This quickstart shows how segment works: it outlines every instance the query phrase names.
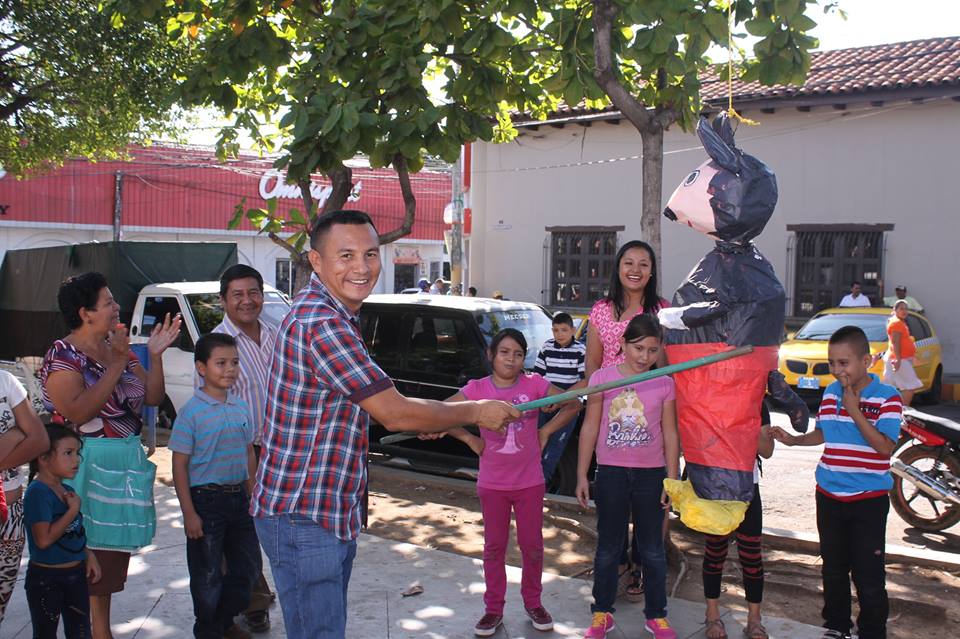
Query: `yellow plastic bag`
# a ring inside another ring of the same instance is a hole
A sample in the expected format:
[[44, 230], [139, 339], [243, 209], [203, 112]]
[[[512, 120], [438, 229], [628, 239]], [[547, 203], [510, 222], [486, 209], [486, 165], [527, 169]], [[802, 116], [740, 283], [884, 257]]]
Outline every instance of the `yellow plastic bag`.
[[710, 535], [727, 535], [736, 530], [744, 518], [748, 503], [739, 501], [717, 500], [709, 500], [698, 497], [689, 481], [682, 481], [670, 479], [664, 479], [664, 487], [672, 502], [674, 508], [679, 511], [681, 521], [690, 528]]

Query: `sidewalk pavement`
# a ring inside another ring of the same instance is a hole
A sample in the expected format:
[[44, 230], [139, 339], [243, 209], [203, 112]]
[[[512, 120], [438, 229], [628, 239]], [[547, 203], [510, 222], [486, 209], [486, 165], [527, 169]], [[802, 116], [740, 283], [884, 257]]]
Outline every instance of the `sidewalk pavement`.
[[[473, 636], [472, 627], [483, 611], [482, 596], [484, 588], [481, 560], [362, 534], [349, 591], [350, 614], [347, 632], [348, 639], [466, 639]], [[126, 590], [113, 598], [113, 632], [116, 639], [191, 638], [193, 618], [185, 556], [185, 542], [177, 499], [171, 487], [156, 485], [158, 528], [155, 544], [132, 558]], [[508, 592], [504, 627], [494, 636], [498, 639], [582, 637], [590, 618], [591, 585], [588, 581], [545, 574], [543, 604], [556, 619], [553, 633], [536, 632], [525, 616], [519, 596], [520, 568], [508, 567]], [[23, 587], [25, 562], [0, 630], [0, 639], [30, 639], [31, 629]], [[674, 599], [669, 602], [669, 617], [680, 638], [703, 637], [704, 604]], [[613, 639], [645, 636], [642, 604], [622, 604], [615, 615], [617, 627], [609, 636]], [[764, 620], [771, 637], [782, 639], [815, 639], [823, 634], [819, 628], [769, 616]], [[280, 606], [271, 608], [272, 631], [254, 637], [272, 639], [285, 637]], [[741, 637], [746, 614], [727, 612], [724, 617], [730, 637]], [[400, 593], [413, 583], [423, 585], [423, 594], [404, 598]]]

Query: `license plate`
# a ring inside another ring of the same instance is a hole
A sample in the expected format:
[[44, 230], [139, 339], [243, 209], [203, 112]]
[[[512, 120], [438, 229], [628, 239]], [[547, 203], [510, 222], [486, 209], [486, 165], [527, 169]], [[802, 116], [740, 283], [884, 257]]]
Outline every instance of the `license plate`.
[[820, 389], [820, 384], [818, 377], [800, 377], [798, 383], [798, 387], [801, 389]]

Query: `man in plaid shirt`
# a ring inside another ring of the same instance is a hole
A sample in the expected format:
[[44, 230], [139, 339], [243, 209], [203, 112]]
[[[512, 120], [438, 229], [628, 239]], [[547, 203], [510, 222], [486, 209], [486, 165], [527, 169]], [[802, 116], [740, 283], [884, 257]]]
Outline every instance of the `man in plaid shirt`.
[[452, 403], [406, 398], [397, 392], [388, 376], [371, 360], [360, 335], [357, 313], [377, 282], [381, 268], [378, 235], [368, 215], [358, 211], [336, 211], [320, 216], [312, 231], [309, 258], [313, 271], [309, 285], [299, 293], [278, 332], [276, 353], [271, 367], [261, 457], [251, 507], [261, 544], [270, 560], [289, 639], [343, 639], [345, 632], [347, 609], [346, 595], [362, 519], [367, 478], [365, 462], [368, 450], [368, 416], [394, 431], [438, 432], [469, 423], [499, 432], [520, 413], [508, 403], [490, 400]]

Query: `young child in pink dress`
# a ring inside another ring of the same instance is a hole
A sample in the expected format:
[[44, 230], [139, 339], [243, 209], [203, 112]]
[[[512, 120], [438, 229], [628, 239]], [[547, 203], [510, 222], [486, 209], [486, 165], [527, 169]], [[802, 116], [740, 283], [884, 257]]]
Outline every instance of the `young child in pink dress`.
[[[503, 434], [483, 430], [479, 437], [461, 428], [448, 433], [465, 443], [480, 457], [477, 487], [484, 523], [483, 565], [486, 590], [484, 595], [485, 613], [475, 626], [476, 636], [492, 636], [502, 623], [506, 586], [505, 557], [512, 513], [516, 516], [517, 536], [522, 558], [521, 594], [526, 612], [537, 630], [548, 631], [553, 629], [553, 619], [541, 604], [543, 555], [543, 503], [545, 484], [540, 458], [542, 450], [552, 433], [565, 425], [579, 410], [579, 402], [572, 402], [559, 410], [556, 415], [538, 431], [538, 411], [526, 411], [520, 421], [511, 423]], [[527, 345], [524, 335], [515, 329], [504, 329], [493, 337], [489, 350], [493, 373], [488, 377], [473, 380], [447, 401], [494, 399], [518, 404], [563, 392], [540, 375], [523, 371]]]

